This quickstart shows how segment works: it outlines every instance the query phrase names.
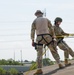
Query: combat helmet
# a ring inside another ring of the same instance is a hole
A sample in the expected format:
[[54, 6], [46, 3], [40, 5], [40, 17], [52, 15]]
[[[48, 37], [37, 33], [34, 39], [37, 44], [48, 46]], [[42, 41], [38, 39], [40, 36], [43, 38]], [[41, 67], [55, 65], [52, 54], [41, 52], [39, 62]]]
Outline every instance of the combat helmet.
[[56, 17], [54, 21], [54, 22], [58, 22], [58, 21], [62, 22], [62, 18], [58, 17]]

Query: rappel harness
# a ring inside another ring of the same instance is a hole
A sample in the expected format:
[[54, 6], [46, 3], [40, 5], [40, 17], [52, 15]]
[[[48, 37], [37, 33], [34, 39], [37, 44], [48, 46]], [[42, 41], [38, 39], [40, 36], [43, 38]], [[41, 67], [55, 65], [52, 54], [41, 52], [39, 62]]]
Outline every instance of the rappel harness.
[[53, 37], [52, 39], [49, 43], [44, 37], [44, 35], [48, 35], [52, 37], [52, 35], [48, 34], [41, 34], [36, 36], [41, 36], [43, 38], [39, 41], [37, 42], [39, 43], [35, 43], [35, 49], [37, 49], [36, 45], [37, 46], [38, 45], [39, 46], [43, 46], [43, 44], [41, 44], [42, 39], [43, 40], [46, 42], [45, 46], [47, 46], [51, 44], [53, 41], [54, 43]]
[[53, 38], [52, 39], [52, 41], [48, 42], [44, 37], [44, 35], [48, 35], [52, 37], [51, 35], [49, 34], [41, 34], [36, 36], [41, 36], [43, 38], [39, 41], [38, 42], [39, 45], [41, 41], [44, 40], [47, 44], [46, 43], [47, 46], [52, 43], [50, 42], [53, 42]]
[[61, 39], [57, 42], [57, 46], [61, 41], [62, 43], [64, 38], [60, 38]]

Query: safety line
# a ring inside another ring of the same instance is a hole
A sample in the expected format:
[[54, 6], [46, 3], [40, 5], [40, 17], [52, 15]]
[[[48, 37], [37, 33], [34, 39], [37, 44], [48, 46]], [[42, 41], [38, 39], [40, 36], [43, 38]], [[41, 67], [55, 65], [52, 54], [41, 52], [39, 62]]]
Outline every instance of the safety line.
[[66, 35], [59, 35], [61, 36], [58, 35], [55, 37], [60, 38], [74, 38], [74, 34], [69, 34], [68, 36]]
[[[30, 69], [30, 70], [26, 72], [26, 75], [28, 75], [33, 68], [38, 64], [36, 62]], [[46, 48], [47, 47], [44, 48], [45, 50], [42, 55], [43, 56], [46, 52], [48, 50], [48, 46], [46, 50]]]
[[[64, 38], [62, 37], [69, 38], [74, 38], [74, 37], [71, 36], [74, 36], [74, 34], [69, 34], [69, 36], [64, 35], [66, 36], [57, 36], [55, 37]], [[33, 68], [38, 64], [36, 62], [30, 69], [30, 70], [26, 72], [26, 75], [28, 75]], [[46, 48], [47, 47], [44, 48], [45, 50], [42, 55], [43, 56], [46, 52], [48, 50], [48, 46], [46, 50]]]

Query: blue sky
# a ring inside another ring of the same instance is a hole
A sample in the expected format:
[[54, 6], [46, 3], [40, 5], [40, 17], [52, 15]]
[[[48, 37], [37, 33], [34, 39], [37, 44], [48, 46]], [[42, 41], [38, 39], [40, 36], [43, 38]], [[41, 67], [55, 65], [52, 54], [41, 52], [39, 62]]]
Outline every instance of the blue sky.
[[[30, 33], [31, 25], [33, 21], [36, 17], [35, 18], [34, 14], [36, 10], [40, 10], [44, 12], [46, 8], [46, 17], [50, 20], [52, 24], [54, 23], [54, 19], [58, 16], [62, 18], [63, 20], [62, 25], [61, 23], [61, 28], [62, 26], [63, 30], [69, 33], [74, 33], [74, 0], [0, 0], [0, 59], [7, 59], [11, 58], [14, 59], [14, 52], [15, 54], [15, 60], [21, 60], [21, 49], [22, 51], [22, 59], [24, 60], [28, 59], [26, 60], [36, 60], [36, 52], [32, 46], [31, 45]], [[74, 38], [68, 38], [64, 40], [70, 45], [70, 46], [74, 51], [74, 45], [73, 47], [74, 39]], [[49, 56], [51, 60], [54, 60], [49, 50], [48, 52], [47, 50], [48, 54], [47, 52], [47, 57]], [[61, 59], [63, 59], [63, 51], [62, 51], [59, 49], [58, 49]]]

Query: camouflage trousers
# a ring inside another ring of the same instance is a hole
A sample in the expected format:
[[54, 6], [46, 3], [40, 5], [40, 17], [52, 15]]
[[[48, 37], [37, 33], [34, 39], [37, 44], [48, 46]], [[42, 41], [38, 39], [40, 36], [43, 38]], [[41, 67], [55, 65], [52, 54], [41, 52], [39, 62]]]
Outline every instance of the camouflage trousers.
[[[48, 47], [50, 50], [54, 58], [57, 62], [60, 61], [60, 58], [54, 45], [53, 42], [51, 42], [52, 41], [52, 37], [50, 35], [43, 35], [43, 36], [40, 35], [40, 36], [37, 36], [37, 38], [36, 38], [36, 43], [39, 43], [40, 44], [47, 44], [50, 43], [48, 46]], [[37, 66], [38, 68], [42, 68], [42, 56], [43, 56], [43, 46], [40, 45], [37, 45]], [[50, 42], [51, 42], [51, 43]]]
[[64, 55], [65, 59], [68, 59], [69, 58], [69, 54], [73, 57], [74, 57], [74, 53], [72, 49], [64, 42], [66, 41], [61, 41], [58, 45], [59, 48], [64, 51]]

